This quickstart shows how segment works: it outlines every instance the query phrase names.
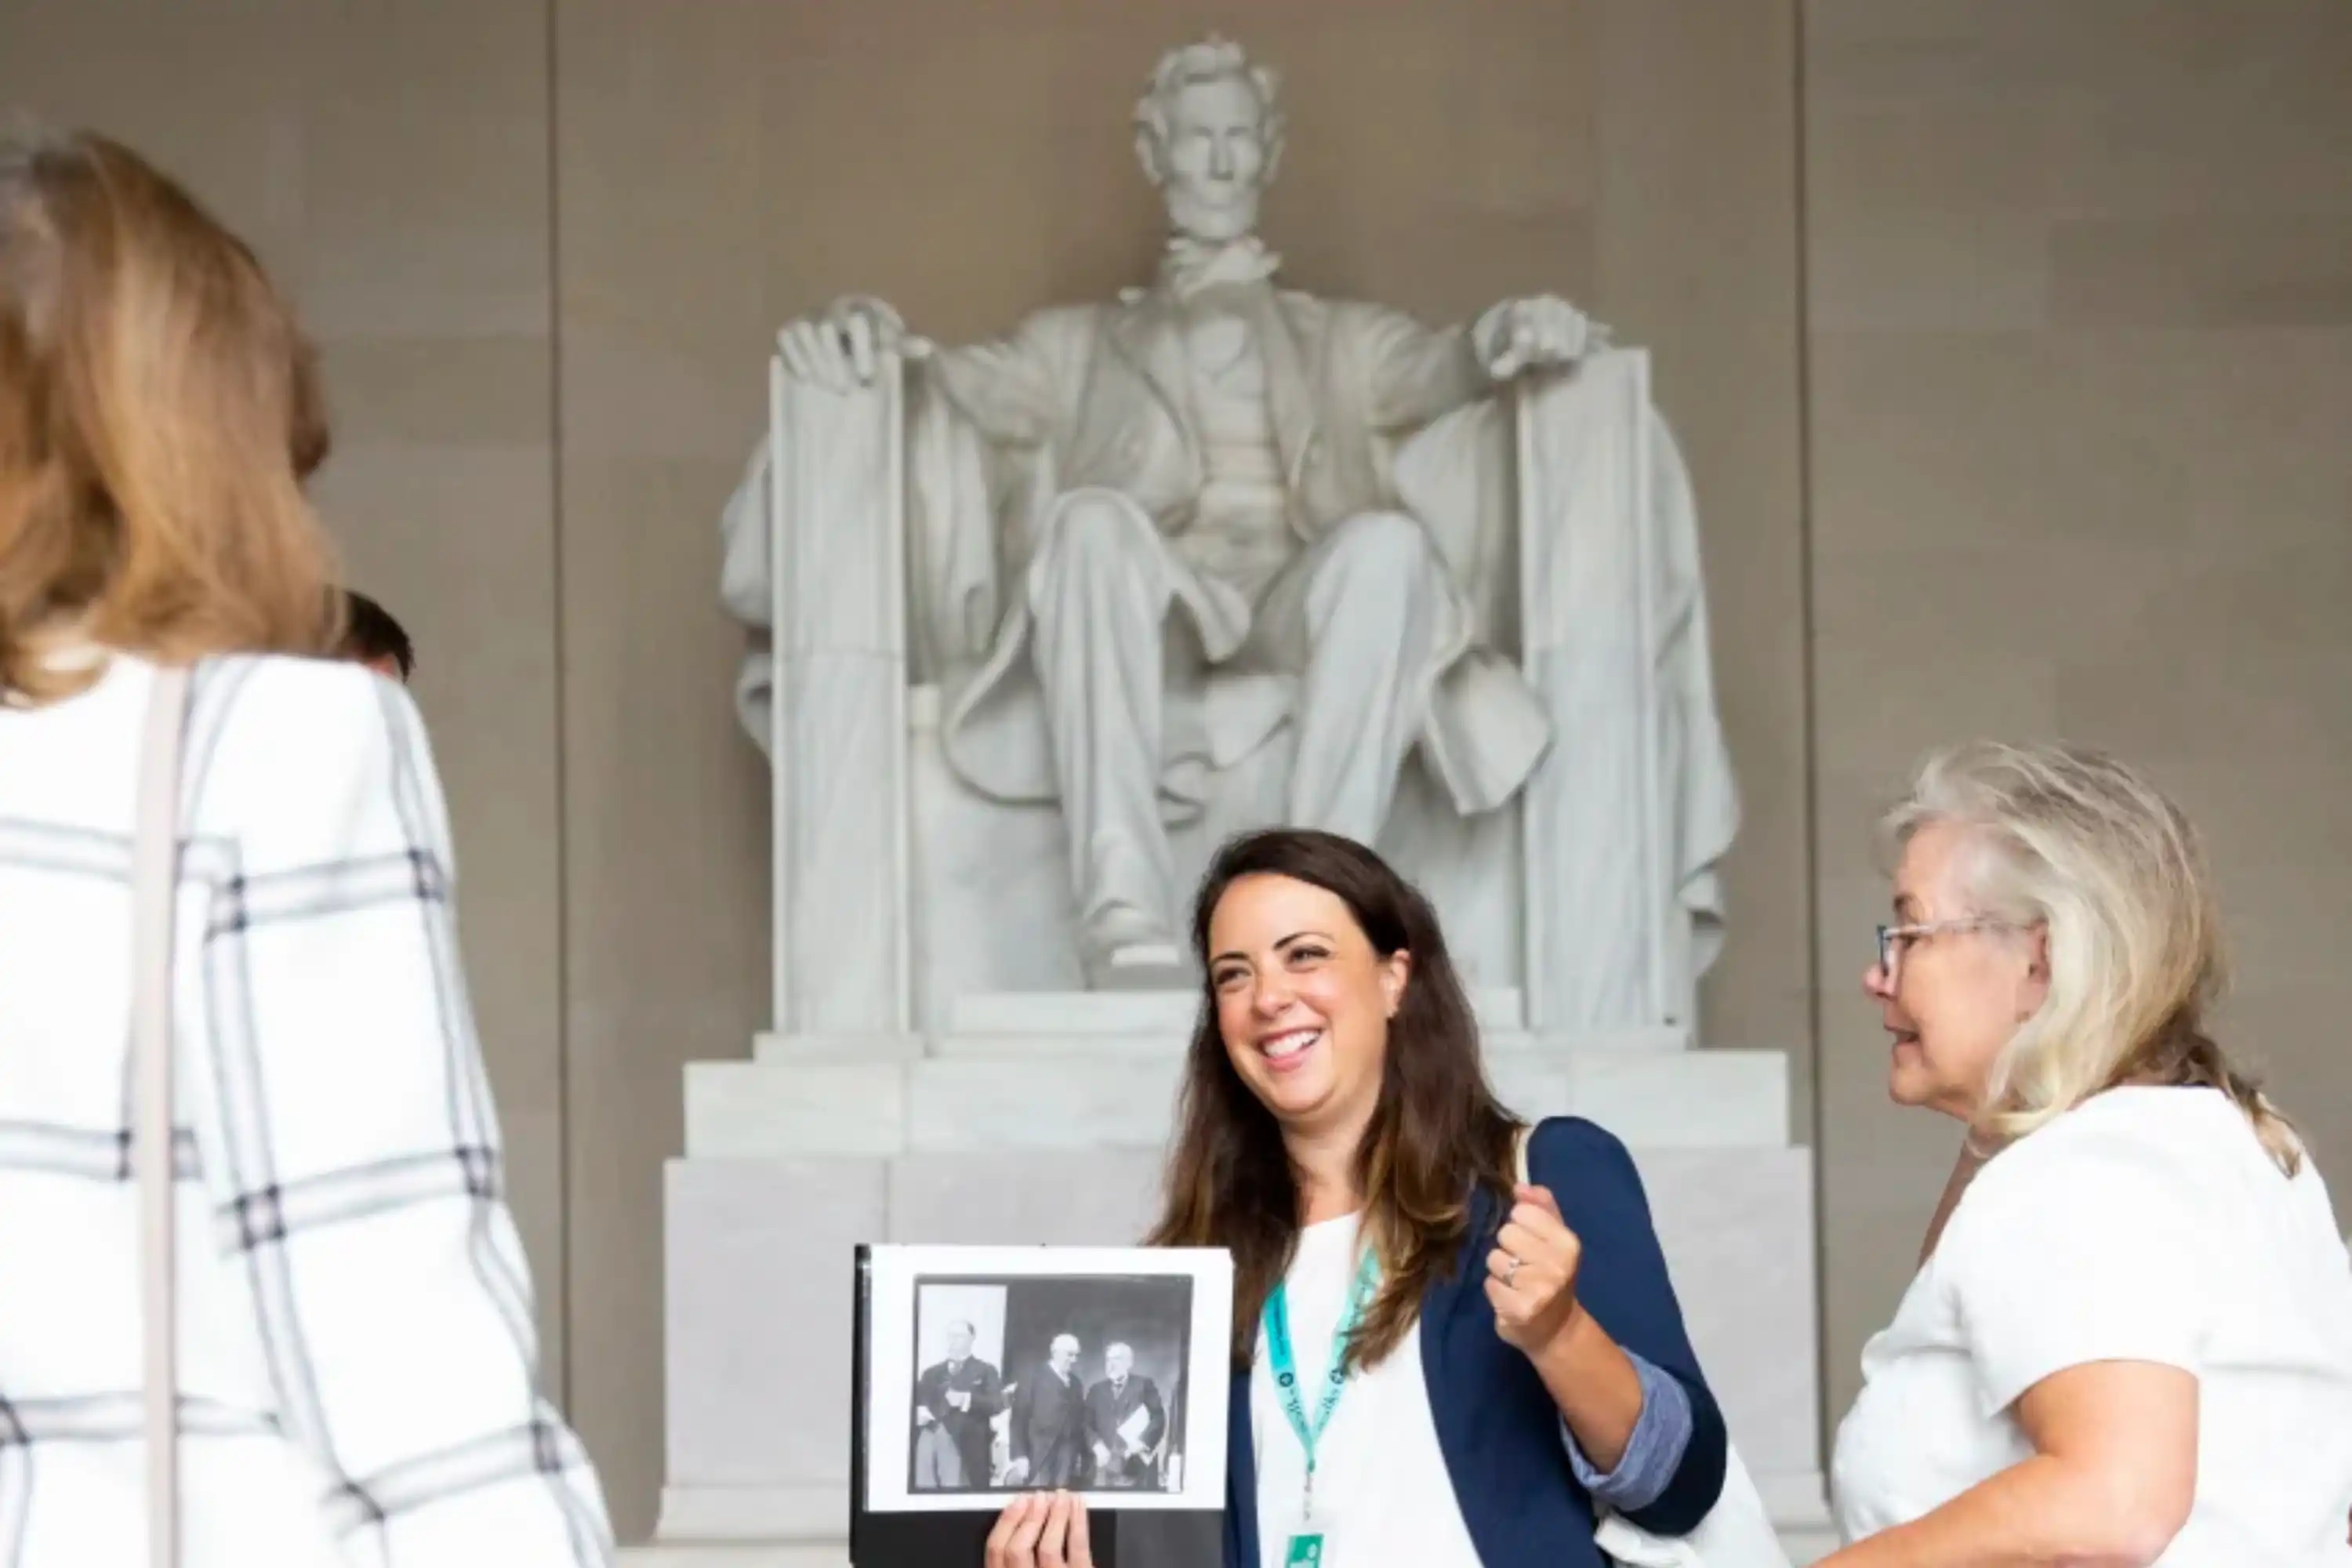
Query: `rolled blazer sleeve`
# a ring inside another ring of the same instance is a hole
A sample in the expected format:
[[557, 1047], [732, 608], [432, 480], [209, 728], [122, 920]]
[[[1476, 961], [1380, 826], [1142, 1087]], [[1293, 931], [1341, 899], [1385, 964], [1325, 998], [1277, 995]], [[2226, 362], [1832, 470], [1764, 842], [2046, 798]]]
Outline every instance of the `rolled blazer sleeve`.
[[1576, 1290], [1584, 1308], [1637, 1364], [1673, 1379], [1688, 1404], [1688, 1434], [1670, 1474], [1643, 1505], [1621, 1510], [1629, 1522], [1660, 1535], [1687, 1534], [1712, 1510], [1723, 1486], [1728, 1445], [1725, 1424], [1688, 1339], [1637, 1169], [1617, 1138], [1590, 1121], [1566, 1117], [1544, 1123], [1529, 1144], [1530, 1177], [1551, 1191], [1583, 1247]]
[[250, 1289], [278, 1425], [318, 1467], [327, 1522], [355, 1563], [452, 1568], [604, 1564], [612, 1558], [611, 1531], [595, 1475], [575, 1436], [536, 1387], [532, 1295], [520, 1240], [507, 1204], [500, 1139], [457, 952], [447, 815], [423, 726], [404, 691], [357, 667], [271, 659], [216, 668], [190, 729], [193, 853], [226, 853], [232, 872], [213, 881], [200, 931], [182, 924], [183, 1044], [188, 1110], [195, 1121], [219, 1251]]
[[1612, 1469], [1601, 1470], [1584, 1454], [1563, 1417], [1561, 1430], [1574, 1473], [1595, 1500], [1622, 1513], [1643, 1509], [1657, 1500], [1673, 1479], [1686, 1450], [1693, 1426], [1689, 1400], [1681, 1384], [1633, 1352], [1625, 1352], [1636, 1373], [1643, 1397], [1643, 1406], [1618, 1463]]

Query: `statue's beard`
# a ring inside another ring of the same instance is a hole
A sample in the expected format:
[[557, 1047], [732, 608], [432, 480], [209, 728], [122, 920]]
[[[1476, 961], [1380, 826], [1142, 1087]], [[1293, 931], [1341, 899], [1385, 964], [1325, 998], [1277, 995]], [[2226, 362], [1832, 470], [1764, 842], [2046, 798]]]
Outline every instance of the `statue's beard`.
[[1216, 201], [1173, 185], [1168, 190], [1168, 211], [1171, 229], [1179, 236], [1211, 244], [1223, 244], [1246, 237], [1255, 231], [1259, 204], [1256, 191], [1245, 188]]

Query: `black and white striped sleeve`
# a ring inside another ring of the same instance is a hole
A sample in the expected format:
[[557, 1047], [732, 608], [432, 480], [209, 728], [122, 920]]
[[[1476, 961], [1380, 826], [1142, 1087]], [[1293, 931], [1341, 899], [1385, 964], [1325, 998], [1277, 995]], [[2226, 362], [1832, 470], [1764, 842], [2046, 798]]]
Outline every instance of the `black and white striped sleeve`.
[[199, 931], [184, 910], [180, 951], [184, 1102], [197, 1127], [219, 1254], [242, 1274], [257, 1308], [278, 1422], [327, 1478], [323, 1507], [357, 1563], [452, 1568], [604, 1564], [612, 1555], [610, 1530], [593, 1470], [564, 1420], [537, 1391], [530, 1280], [504, 1191], [499, 1137], [457, 951], [446, 809], [422, 724], [404, 691], [356, 668], [276, 661], [216, 692], [210, 735], [201, 702], [192, 740], [194, 825], [227, 859], [212, 883]]

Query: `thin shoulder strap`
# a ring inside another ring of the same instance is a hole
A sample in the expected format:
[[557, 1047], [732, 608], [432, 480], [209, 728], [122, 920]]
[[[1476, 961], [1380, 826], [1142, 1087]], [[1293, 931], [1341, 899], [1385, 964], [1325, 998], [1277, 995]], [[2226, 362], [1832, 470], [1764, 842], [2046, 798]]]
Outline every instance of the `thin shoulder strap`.
[[1521, 1185], [1532, 1185], [1529, 1163], [1529, 1146], [1534, 1130], [1532, 1124], [1517, 1128], [1514, 1133], [1515, 1180]]
[[190, 678], [186, 668], [158, 668], [147, 713], [141, 758], [132, 871], [133, 1047], [136, 1064], [133, 1152], [142, 1212], [145, 1423], [150, 1556], [153, 1568], [173, 1568], [178, 1546], [173, 1204], [174, 1166], [171, 1006], [173, 921], [176, 900], [180, 763]]

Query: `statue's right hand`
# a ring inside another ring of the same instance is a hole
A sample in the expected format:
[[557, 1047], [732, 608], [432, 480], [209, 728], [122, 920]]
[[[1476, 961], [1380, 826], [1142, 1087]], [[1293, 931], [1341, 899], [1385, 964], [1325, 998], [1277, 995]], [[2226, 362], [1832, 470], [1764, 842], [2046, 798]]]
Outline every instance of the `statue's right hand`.
[[792, 321], [779, 332], [779, 348], [790, 374], [843, 394], [872, 384], [886, 355], [919, 357], [929, 346], [907, 334], [900, 316], [885, 302], [863, 295], [840, 299], [823, 312]]

